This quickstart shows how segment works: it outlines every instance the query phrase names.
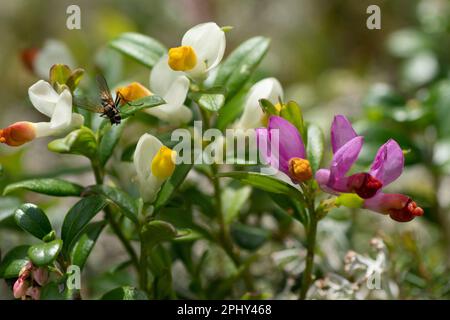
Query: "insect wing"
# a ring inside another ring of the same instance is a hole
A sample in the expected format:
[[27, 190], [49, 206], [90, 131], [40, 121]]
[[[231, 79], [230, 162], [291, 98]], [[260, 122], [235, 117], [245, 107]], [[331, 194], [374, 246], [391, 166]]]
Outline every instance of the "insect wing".
[[89, 99], [84, 95], [78, 93], [73, 95], [73, 103], [76, 107], [97, 113], [102, 113], [104, 112], [104, 108], [101, 104], [99, 100], [99, 102], [95, 102]]
[[114, 105], [114, 101], [111, 95], [109, 88], [105, 79], [102, 75], [98, 74], [96, 77], [97, 82], [100, 93], [100, 98], [101, 96], [102, 101], [106, 102], [111, 105]]

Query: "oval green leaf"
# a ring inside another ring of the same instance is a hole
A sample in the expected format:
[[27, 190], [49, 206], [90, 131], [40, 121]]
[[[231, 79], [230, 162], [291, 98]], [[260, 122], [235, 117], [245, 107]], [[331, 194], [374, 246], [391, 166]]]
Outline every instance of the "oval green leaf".
[[249, 79], [252, 74], [263, 58], [269, 48], [270, 40], [267, 38], [258, 36], [247, 40], [234, 50], [220, 67], [214, 84], [216, 86], [225, 87], [227, 94], [227, 99], [229, 99], [235, 95]]
[[258, 173], [254, 172], [242, 172], [236, 171], [234, 172], [224, 172], [217, 175], [219, 177], [227, 177], [235, 179], [241, 181], [241, 182], [271, 193], [286, 194], [290, 195], [294, 197], [301, 197], [300, 191], [295, 188], [287, 183], [276, 178]]
[[0, 278], [9, 279], [18, 277], [20, 271], [30, 260], [27, 253], [30, 246], [28, 245], [22, 245], [16, 247], [12, 249], [5, 255], [1, 261], [0, 266]]
[[82, 232], [91, 219], [107, 205], [107, 203], [103, 196], [93, 195], [82, 199], [73, 206], [69, 211], [64, 219], [61, 231], [61, 237], [64, 242], [64, 248], [65, 252], [69, 252], [72, 247], [74, 243]]
[[15, 220], [18, 226], [27, 232], [39, 239], [42, 239], [53, 230], [49, 220], [45, 213], [38, 207], [35, 204], [27, 203], [22, 205], [17, 209], [15, 211]]
[[68, 196], [80, 196], [84, 188], [79, 185], [74, 183], [59, 179], [47, 178], [42, 179], [36, 179], [26, 180], [11, 184], [7, 186], [4, 190], [3, 194], [6, 195], [20, 189], [24, 189], [38, 193], [53, 196], [63, 197]]
[[73, 131], [63, 138], [54, 140], [47, 145], [49, 150], [57, 153], [83, 155], [90, 159], [94, 159], [97, 153], [97, 143], [95, 135], [92, 130], [86, 127], [81, 128]]
[[137, 201], [121, 190], [110, 186], [104, 185], [95, 185], [87, 188], [83, 193], [84, 195], [93, 194], [102, 195], [105, 197], [120, 209], [124, 214], [127, 217], [134, 222], [138, 224], [138, 206]]
[[137, 99], [129, 103], [124, 105], [120, 108], [120, 112], [122, 119], [125, 119], [131, 116], [132, 116], [139, 111], [150, 108], [158, 106], [167, 103], [159, 96], [155, 95], [151, 95], [151, 96], [144, 97], [139, 99]]
[[81, 269], [83, 268], [87, 260], [89, 255], [93, 248], [99, 236], [105, 225], [104, 221], [90, 223], [85, 229], [73, 247], [70, 254], [71, 261], [72, 265], [76, 265]]
[[63, 245], [63, 241], [61, 239], [57, 239], [47, 243], [43, 243], [31, 246], [28, 250], [28, 256], [34, 265], [39, 267], [48, 265], [52, 263], [52, 262], [56, 260], [61, 250]]

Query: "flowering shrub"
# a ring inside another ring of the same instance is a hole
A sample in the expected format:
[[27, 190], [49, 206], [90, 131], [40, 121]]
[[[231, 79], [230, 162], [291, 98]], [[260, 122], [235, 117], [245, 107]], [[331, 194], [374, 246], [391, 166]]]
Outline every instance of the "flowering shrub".
[[[366, 270], [366, 276], [353, 282], [340, 277], [334, 292], [324, 290], [324, 281], [331, 287], [336, 283], [328, 279], [317, 283], [316, 253], [321, 240], [319, 226], [326, 223], [329, 213], [338, 208], [354, 212], [360, 208], [390, 217], [389, 223], [407, 222], [425, 214], [420, 204], [407, 195], [392, 193], [385, 188], [402, 174], [408, 147], [391, 137], [380, 143], [369, 167], [356, 166], [364, 141], [364, 134], [355, 130], [345, 115], [336, 114], [330, 127], [332, 160], [327, 165], [323, 158], [328, 151], [321, 128], [303, 117], [302, 108], [295, 101], [285, 101], [281, 84], [274, 77], [255, 81], [254, 73], [269, 48], [269, 40], [264, 37], [255, 37], [245, 41], [224, 58], [227, 29], [210, 22], [190, 28], [181, 39], [181, 46], [168, 49], [161, 43], [143, 34], [125, 33], [108, 43], [111, 48], [137, 61], [141, 68], [150, 68], [149, 84], [123, 80], [110, 92], [98, 92], [84, 69], [57, 63], [64, 60], [73, 63], [73, 59], [62, 58], [51, 66], [48, 79], [39, 80], [29, 88], [29, 99], [36, 110], [50, 118], [49, 122], [32, 123], [17, 114], [18, 121], [0, 130], [0, 141], [7, 147], [17, 147], [42, 137], [55, 137], [48, 145], [49, 152], [87, 158], [96, 184], [86, 185], [64, 179], [43, 177], [17, 181], [6, 186], [3, 193], [9, 195], [22, 190], [54, 197], [74, 197], [76, 202], [65, 215], [60, 228], [46, 214], [44, 205], [21, 203], [10, 212], [18, 226], [36, 239], [13, 248], [4, 255], [0, 263], [0, 277], [8, 281], [14, 298], [31, 299], [70, 299], [86, 297], [88, 285], [76, 278], [85, 268], [100, 235], [110, 231], [120, 242], [127, 256], [118, 268], [132, 270], [125, 284], [101, 295], [106, 299], [225, 298], [233, 297], [264, 298], [264, 289], [257, 280], [262, 276], [257, 270], [258, 251], [269, 239], [269, 229], [250, 221], [241, 212], [269, 212], [279, 225], [271, 236], [289, 237], [290, 228], [283, 229], [283, 224], [302, 226], [304, 246], [299, 243], [286, 249], [301, 261], [300, 271], [293, 272], [288, 291], [302, 299], [310, 297], [355, 297], [355, 285], [359, 286], [378, 270], [385, 271], [385, 244], [378, 239], [378, 254], [384, 261], [370, 260], [354, 253], [347, 258], [346, 268]], [[111, 94], [119, 98], [120, 123], [115, 124], [86, 109], [83, 102]], [[125, 149], [119, 142], [134, 131], [137, 120], [144, 124], [144, 133]], [[207, 132], [199, 133], [194, 121], [200, 121]], [[236, 134], [230, 138], [221, 136], [228, 129]], [[218, 249], [215, 257], [209, 255], [210, 246]], [[282, 260], [279, 253], [270, 252], [276, 261]], [[262, 208], [249, 208], [248, 203], [259, 204]], [[276, 291], [269, 297], [284, 296]], [[214, 268], [224, 268], [220, 276]], [[244, 149], [243, 158], [235, 155]]]

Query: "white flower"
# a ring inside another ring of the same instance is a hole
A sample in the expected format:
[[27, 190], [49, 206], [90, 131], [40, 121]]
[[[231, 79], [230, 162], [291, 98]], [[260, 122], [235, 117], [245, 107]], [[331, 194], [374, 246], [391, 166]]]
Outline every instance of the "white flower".
[[208, 72], [218, 65], [222, 59], [225, 51], [226, 42], [224, 31], [215, 23], [210, 22], [197, 25], [187, 31], [183, 37], [182, 42], [180, 47], [172, 48], [169, 51], [168, 63], [173, 70], [178, 71], [184, 71], [187, 75], [195, 80], [202, 81], [207, 77]]
[[70, 51], [64, 43], [60, 41], [52, 39], [50, 39], [45, 42], [43, 47], [38, 51], [37, 55], [33, 64], [33, 68], [36, 75], [43, 79], [48, 79], [49, 75], [49, 71], [51, 67], [55, 64], [65, 64], [71, 68], [75, 67], [74, 59]]
[[36, 138], [48, 136], [60, 135], [74, 128], [82, 126], [84, 121], [83, 116], [72, 112], [72, 96], [69, 90], [65, 89], [62, 93], [58, 94], [48, 82], [40, 80], [28, 88], [29, 98], [35, 108], [40, 112], [50, 118], [50, 122], [44, 122], [34, 123], [26, 121], [17, 122], [5, 128], [0, 130], [0, 142], [5, 143], [11, 146], [19, 146]]
[[263, 120], [264, 118], [264, 113], [261, 108], [259, 102], [260, 99], [268, 99], [272, 104], [277, 104], [279, 99], [283, 99], [283, 90], [278, 80], [274, 78], [266, 78], [261, 80], [253, 85], [248, 93], [244, 107], [243, 113], [235, 125], [235, 128], [244, 129], [251, 129], [264, 126]]
[[145, 110], [147, 113], [172, 124], [177, 125], [189, 122], [192, 118], [192, 111], [187, 107], [184, 104], [189, 88], [189, 79], [180, 72], [173, 71], [167, 64], [167, 55], [165, 55], [154, 66], [150, 75], [150, 90], [154, 93], [162, 97], [166, 102], [165, 104]]
[[162, 144], [157, 138], [149, 134], [145, 134], [139, 139], [134, 156], [134, 165], [136, 170], [141, 196], [145, 202], [152, 203], [155, 199], [157, 194], [165, 180], [172, 175], [175, 168], [176, 153]]

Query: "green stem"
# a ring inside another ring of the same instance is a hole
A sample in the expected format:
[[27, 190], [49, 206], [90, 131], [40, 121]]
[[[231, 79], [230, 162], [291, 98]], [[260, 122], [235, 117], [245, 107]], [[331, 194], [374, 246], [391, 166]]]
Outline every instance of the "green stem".
[[315, 247], [317, 232], [318, 218], [317, 213], [315, 209], [314, 202], [314, 197], [309, 192], [307, 197], [309, 201], [308, 208], [310, 220], [307, 229], [307, 250], [305, 270], [304, 269], [302, 280], [302, 284], [300, 292], [299, 299], [303, 300], [305, 299], [309, 288], [312, 282], [312, 275], [314, 264], [314, 255]]
[[[219, 240], [224, 250], [233, 262], [236, 268], [241, 267], [242, 263], [238, 253], [234, 248], [232, 240], [230, 236], [230, 232], [223, 213], [223, 209], [220, 186], [218, 178], [216, 176], [218, 171], [216, 163], [211, 165], [213, 174], [213, 178], [212, 180], [214, 188], [214, 193], [216, 206], [216, 210], [218, 217], [219, 229]], [[254, 287], [251, 275], [247, 269], [243, 271], [243, 277], [247, 291], [253, 291]]]
[[144, 292], [148, 293], [148, 275], [147, 271], [148, 267], [147, 248], [142, 238], [141, 240], [140, 258], [139, 269], [139, 279], [140, 287]]
[[[114, 219], [112, 210], [110, 206], [106, 206], [104, 209], [106, 219], [110, 225], [112, 230], [118, 238], [128, 253], [130, 257], [131, 261], [137, 270], [139, 270], [139, 266], [138, 259], [137, 255], [135, 251], [128, 240], [123, 233], [120, 227]], [[91, 162], [93, 171], [95, 176], [96, 184], [100, 185], [103, 184], [104, 179], [104, 175], [99, 165], [93, 161]]]

